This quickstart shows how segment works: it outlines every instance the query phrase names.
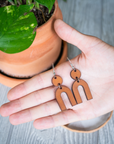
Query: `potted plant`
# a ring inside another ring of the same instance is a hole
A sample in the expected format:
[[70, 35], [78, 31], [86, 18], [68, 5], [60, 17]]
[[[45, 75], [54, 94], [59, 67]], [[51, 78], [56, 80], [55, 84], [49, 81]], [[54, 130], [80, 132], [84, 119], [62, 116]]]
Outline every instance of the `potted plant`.
[[[13, 87], [22, 82], [33, 76], [50, 68], [52, 63], [60, 64], [62, 62], [66, 60], [67, 52], [67, 46], [65, 42], [63, 44], [63, 51], [61, 50], [62, 42], [60, 38], [56, 34], [53, 27], [53, 24], [56, 19], [62, 19], [62, 14], [60, 9], [59, 9], [57, 1], [53, 0], [1, 0], [0, 3], [0, 68], [1, 72], [0, 77], [0, 82], [10, 87]], [[90, 120], [83, 122], [85, 121], [71, 123], [67, 125], [63, 126], [65, 128], [69, 130], [74, 132], [89, 133], [94, 132], [105, 126], [112, 116], [112, 112], [106, 116], [101, 117], [101, 120], [97, 119]], [[102, 121], [105, 117], [105, 119], [102, 123]]]
[[[0, 68], [1, 72], [0, 77], [0, 81], [1, 83], [10, 87], [13, 87], [22, 82], [35, 75], [51, 68], [52, 63], [56, 63], [59, 64], [64, 61], [66, 60], [67, 50], [67, 46], [65, 42], [64, 41], [63, 48], [63, 52], [62, 49], [62, 41], [57, 35], [54, 30], [53, 24], [56, 19], [62, 19], [62, 14], [57, 2], [58, 1], [52, 0], [1, 0], [0, 3]], [[62, 55], [61, 57], [59, 56]]]

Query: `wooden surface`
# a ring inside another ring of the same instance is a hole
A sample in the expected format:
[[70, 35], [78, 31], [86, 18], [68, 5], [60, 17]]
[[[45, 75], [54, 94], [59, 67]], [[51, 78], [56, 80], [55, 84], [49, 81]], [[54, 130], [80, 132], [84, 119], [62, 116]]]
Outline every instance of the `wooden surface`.
[[[61, 127], [58, 127], [46, 130], [37, 130], [33, 127], [32, 122], [16, 126], [12, 126], [9, 122], [8, 118], [2, 118], [0, 115], [0, 144], [113, 144], [114, 142], [114, 114], [112, 118], [109, 122], [105, 127], [98, 131], [94, 133], [88, 134], [84, 134], [74, 133], [67, 130]], [[67, 0], [67, 2], [63, 2], [63, 0], [59, 0], [59, 5], [62, 10], [64, 18], [65, 23], [66, 22], [81, 32], [89, 35], [93, 35], [96, 36], [100, 38], [109, 44], [114, 46], [114, 0]], [[0, 85], [0, 105], [7, 102], [7, 92], [8, 92], [10, 88], [6, 87], [1, 84]], [[73, 58], [74, 57], [80, 53], [80, 50], [73, 46], [69, 44], [68, 47], [68, 54], [69, 58]]]

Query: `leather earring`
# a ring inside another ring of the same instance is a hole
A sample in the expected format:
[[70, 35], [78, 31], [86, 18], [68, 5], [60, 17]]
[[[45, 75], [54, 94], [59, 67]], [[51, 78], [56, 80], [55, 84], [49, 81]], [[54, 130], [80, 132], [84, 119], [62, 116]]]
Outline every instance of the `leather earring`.
[[63, 81], [61, 77], [55, 74], [54, 65], [53, 66], [53, 73], [54, 75], [52, 79], [52, 83], [53, 85], [58, 87], [55, 94], [56, 95], [56, 99], [60, 108], [62, 111], [66, 110], [66, 107], [62, 99], [61, 95], [64, 91], [66, 93], [72, 106], [76, 105], [76, 102], [74, 97], [70, 89], [67, 87], [63, 85], [61, 85]]
[[69, 58], [67, 58], [70, 63], [71, 66], [73, 70], [71, 71], [70, 75], [72, 78], [73, 79], [76, 81], [72, 84], [72, 90], [77, 102], [77, 104], [82, 103], [82, 99], [81, 98], [78, 90], [78, 86], [82, 85], [80, 86], [82, 86], [86, 96], [87, 100], [93, 99], [92, 98], [92, 96], [88, 85], [84, 80], [80, 79], [81, 75], [81, 73], [78, 69], [74, 68], [74, 67]]

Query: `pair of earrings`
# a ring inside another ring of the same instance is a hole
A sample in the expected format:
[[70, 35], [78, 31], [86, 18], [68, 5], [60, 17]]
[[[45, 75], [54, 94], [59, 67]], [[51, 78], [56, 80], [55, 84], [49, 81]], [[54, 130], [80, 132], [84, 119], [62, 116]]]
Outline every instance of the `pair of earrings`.
[[54, 75], [52, 79], [52, 83], [54, 86], [58, 86], [58, 89], [56, 91], [55, 96], [56, 94], [56, 99], [59, 105], [61, 110], [63, 111], [66, 110], [66, 107], [62, 99], [61, 94], [61, 93], [65, 92], [67, 95], [72, 106], [75, 106], [77, 104], [82, 103], [82, 99], [81, 98], [78, 90], [78, 86], [82, 85], [80, 86], [82, 86], [86, 96], [87, 100], [93, 99], [92, 98], [92, 96], [88, 85], [84, 80], [80, 79], [81, 75], [81, 73], [78, 69], [74, 68], [74, 67], [70, 60], [67, 58], [68, 59], [73, 70], [72, 70], [70, 74], [71, 78], [73, 78], [75, 80], [73, 84], [72, 85], [72, 91], [67, 87], [62, 85], [63, 80], [62, 79], [60, 76], [56, 75], [54, 69], [54, 65], [53, 67], [53, 71]]

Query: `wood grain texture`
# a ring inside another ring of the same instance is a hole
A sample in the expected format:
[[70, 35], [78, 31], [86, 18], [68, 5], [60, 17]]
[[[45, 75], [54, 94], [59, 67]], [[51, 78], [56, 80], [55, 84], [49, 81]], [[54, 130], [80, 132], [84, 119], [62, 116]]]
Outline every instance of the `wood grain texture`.
[[[0, 114], [0, 144], [3, 144], [1, 143], [6, 144], [7, 142], [8, 137], [9, 139], [10, 128], [11, 130], [12, 126], [9, 122], [8, 116], [7, 118], [3, 118]], [[0, 106], [3, 104], [8, 102], [7, 98], [7, 94], [10, 88], [6, 87], [1, 84], [0, 85]]]
[[[58, 127], [46, 130], [36, 130], [33, 126], [32, 122], [16, 126], [12, 126], [9, 122], [8, 118], [2, 118], [0, 115], [0, 144], [113, 144], [114, 142], [114, 135], [113, 137], [114, 129], [114, 114], [112, 118], [109, 122], [105, 127], [94, 133], [88, 134], [74, 133], [67, 130], [61, 127]], [[67, 0], [67, 3], [62, 0], [58, 0], [59, 4], [60, 7], [63, 13], [64, 21], [66, 22], [79, 31], [86, 34], [96, 36], [100, 38], [106, 42], [114, 46], [114, 0], [94, 0], [96, 1], [90, 0]], [[9, 89], [9, 88], [6, 87], [0, 84], [0, 105], [7, 102], [7, 93]], [[70, 44], [68, 46], [68, 58], [72, 58], [76, 56], [80, 53], [80, 50], [74, 46]]]
[[114, 1], [112, 0], [110, 0], [106, 1], [108, 0], [103, 0], [102, 13], [103, 13], [102, 18], [102, 27], [101, 31], [102, 29], [101, 39], [107, 43], [113, 46], [114, 46], [114, 10], [113, 12], [114, 5]]

